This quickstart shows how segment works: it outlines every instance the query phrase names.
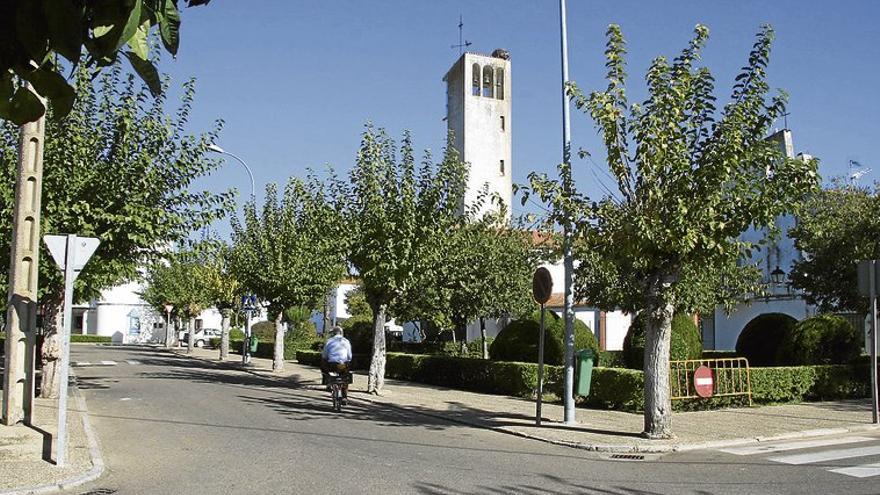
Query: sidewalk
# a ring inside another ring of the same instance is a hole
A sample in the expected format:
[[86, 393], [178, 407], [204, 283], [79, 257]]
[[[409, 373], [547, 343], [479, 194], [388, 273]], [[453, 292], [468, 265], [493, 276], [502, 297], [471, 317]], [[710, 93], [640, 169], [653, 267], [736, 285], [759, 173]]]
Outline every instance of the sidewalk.
[[53, 444], [57, 430], [57, 400], [36, 398], [33, 413], [33, 428], [24, 425], [0, 426], [0, 495], [49, 493], [78, 485], [98, 478], [103, 470], [103, 463], [93, 434], [90, 430], [84, 402], [76, 391], [75, 387], [71, 387], [72, 393], [68, 403], [68, 454], [66, 467], [59, 467], [54, 464]]
[[[519, 398], [484, 394], [387, 379], [382, 396], [366, 394], [366, 376], [356, 375], [350, 390], [350, 399], [398, 407], [417, 413], [557, 444], [597, 451], [618, 452], [664, 452], [710, 448], [775, 439], [804, 437], [855, 431], [877, 429], [871, 423], [870, 400], [843, 401], [673, 413], [673, 430], [678, 437], [671, 440], [648, 440], [640, 436], [643, 426], [643, 415], [616, 411], [577, 408], [577, 425], [562, 424], [563, 407], [556, 404], [543, 404], [543, 426], [535, 426], [535, 402]], [[248, 371], [259, 375], [293, 381], [303, 386], [322, 390], [320, 370], [286, 360], [282, 373], [271, 372], [271, 359], [254, 358]], [[196, 349], [192, 357], [217, 361], [219, 352], [215, 350]], [[240, 355], [231, 355], [230, 363], [240, 359]]]

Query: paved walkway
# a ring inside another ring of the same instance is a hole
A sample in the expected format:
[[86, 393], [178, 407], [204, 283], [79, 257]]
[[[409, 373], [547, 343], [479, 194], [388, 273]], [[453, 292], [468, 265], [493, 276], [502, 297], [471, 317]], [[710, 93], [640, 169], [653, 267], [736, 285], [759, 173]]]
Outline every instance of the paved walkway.
[[[578, 425], [562, 424], [563, 407], [556, 404], [543, 404], [543, 426], [535, 426], [535, 405], [533, 401], [512, 397], [483, 394], [395, 380], [386, 380], [383, 396], [366, 394], [366, 377], [358, 374], [350, 390], [350, 399], [388, 404], [432, 416], [559, 444], [592, 450], [658, 452], [712, 448], [773, 439], [792, 438], [874, 429], [871, 421], [870, 400], [841, 401], [675, 413], [673, 417], [673, 429], [677, 438], [670, 440], [649, 440], [641, 437], [643, 418], [642, 414], [578, 408], [577, 414]], [[282, 373], [271, 372], [271, 360], [254, 358], [249, 372], [309, 387], [320, 387], [320, 370], [288, 360]], [[192, 356], [204, 359], [217, 360], [220, 354], [215, 350], [197, 349]], [[241, 360], [239, 355], [231, 355], [230, 361]]]

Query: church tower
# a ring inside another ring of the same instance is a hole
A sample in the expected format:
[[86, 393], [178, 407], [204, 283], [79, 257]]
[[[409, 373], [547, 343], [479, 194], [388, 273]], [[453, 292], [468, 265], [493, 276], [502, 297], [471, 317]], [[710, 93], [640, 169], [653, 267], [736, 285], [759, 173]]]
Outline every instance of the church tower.
[[[454, 145], [463, 161], [469, 164], [468, 183], [464, 201], [468, 205], [472, 204], [486, 185], [490, 195], [497, 194], [506, 206], [508, 220], [510, 216], [512, 195], [511, 152], [511, 67], [509, 53], [505, 50], [497, 49], [490, 56], [468, 52], [463, 54], [442, 79], [447, 83], [447, 126], [454, 134]], [[480, 213], [498, 208], [487, 198]]]

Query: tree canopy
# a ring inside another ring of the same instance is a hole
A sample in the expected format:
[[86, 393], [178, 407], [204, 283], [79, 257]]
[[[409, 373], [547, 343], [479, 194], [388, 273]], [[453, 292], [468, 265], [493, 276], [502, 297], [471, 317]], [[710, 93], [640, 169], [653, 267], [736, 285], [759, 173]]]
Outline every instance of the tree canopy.
[[856, 265], [860, 260], [880, 259], [880, 195], [871, 190], [835, 182], [829, 187], [817, 192], [810, 197], [794, 228], [789, 231], [797, 249], [804, 253], [804, 257], [795, 261], [790, 278], [794, 286], [804, 291], [804, 297], [809, 303], [818, 305], [821, 311], [867, 311], [867, 299], [858, 294], [857, 273]]
[[[123, 75], [118, 64], [101, 76], [97, 84], [92, 83], [88, 70], [80, 66], [74, 78], [77, 100], [69, 116], [61, 121], [48, 120], [44, 153], [42, 233], [73, 233], [100, 238], [100, 246], [77, 280], [75, 298], [79, 302], [97, 296], [101, 290], [138, 277], [138, 267], [160, 256], [172, 246], [185, 240], [193, 232], [224, 216], [232, 204], [232, 191], [218, 192], [192, 190], [193, 182], [215, 171], [223, 163], [208, 156], [206, 146], [218, 138], [222, 121], [206, 133], [190, 135], [186, 130], [195, 96], [195, 81], [184, 82], [181, 106], [172, 112], [166, 111], [166, 97], [147, 98], [147, 91], [130, 75]], [[10, 122], [1, 122], [0, 128], [0, 205], [0, 229], [11, 230], [19, 130]], [[41, 301], [59, 304], [63, 283], [60, 271], [51, 263], [40, 263]], [[0, 238], [0, 274], [7, 274], [11, 238]], [[49, 259], [44, 246], [43, 259]]]
[[[717, 116], [714, 78], [708, 68], [696, 66], [709, 34], [707, 27], [697, 24], [690, 44], [672, 61], [660, 56], [654, 59], [646, 75], [648, 98], [641, 104], [630, 104], [626, 96], [625, 43], [619, 27], [612, 24], [607, 33], [606, 63], [608, 87], [585, 95], [575, 83], [567, 88], [574, 102], [592, 118], [604, 140], [608, 168], [617, 183], [618, 190], [594, 204], [585, 198], [576, 202], [570, 210], [580, 213], [575, 249], [580, 263], [575, 277], [578, 296], [606, 308], [616, 307], [647, 312], [645, 367], [645, 436], [669, 437], [671, 405], [669, 397], [668, 370], [671, 323], [674, 311], [700, 309], [743, 293], [755, 271], [742, 270], [742, 265], [753, 245], [739, 238], [748, 228], [770, 226], [778, 215], [792, 211], [805, 196], [816, 188], [818, 180], [815, 162], [788, 159], [766, 138], [775, 120], [785, 112], [786, 94], [768, 95], [767, 69], [773, 32], [769, 26], [762, 27], [745, 65], [735, 79], [730, 101]], [[537, 176], [531, 186], [546, 199], [561, 188]]]
[[[66, 67], [82, 65], [90, 69], [112, 66], [123, 55], [156, 96], [163, 90], [159, 74], [150, 58], [150, 32], [157, 32], [167, 52], [176, 56], [179, 44], [181, 19], [177, 0], [6, 0], [0, 3], [0, 118], [11, 121], [18, 125], [36, 120], [47, 110], [37, 94], [50, 101], [56, 118], [64, 117], [71, 111], [77, 94], [65, 78]], [[189, 6], [208, 4], [210, 0], [186, 0]], [[18, 85], [18, 81], [26, 81], [31, 85]], [[58, 56], [68, 60], [65, 65]]]

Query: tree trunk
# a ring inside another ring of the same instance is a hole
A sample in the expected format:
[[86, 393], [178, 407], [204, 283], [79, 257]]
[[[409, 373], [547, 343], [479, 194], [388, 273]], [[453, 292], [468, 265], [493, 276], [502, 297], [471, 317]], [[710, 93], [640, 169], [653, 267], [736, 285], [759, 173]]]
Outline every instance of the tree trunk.
[[44, 308], [43, 329], [44, 340], [41, 355], [43, 373], [40, 391], [40, 398], [57, 398], [60, 388], [58, 371], [61, 364], [61, 343], [58, 336], [63, 324], [63, 295], [52, 295], [45, 298]]
[[165, 348], [172, 348], [174, 344], [174, 334], [173, 319], [167, 311], [165, 314], [165, 322], [166, 326], [165, 331], [166, 332], [165, 339]]
[[187, 354], [192, 354], [194, 347], [194, 336], [195, 332], [194, 325], [194, 318], [187, 318], [187, 331], [188, 335], [187, 350]]
[[322, 320], [322, 333], [325, 338], [328, 334], [333, 324], [333, 320], [331, 317], [331, 300], [333, 296], [334, 289], [331, 289], [327, 294], [324, 301], [324, 308]]
[[229, 351], [230, 318], [229, 314], [231, 310], [225, 309], [221, 311], [221, 332], [220, 355], [220, 361], [227, 360]]
[[275, 319], [275, 338], [272, 368], [273, 372], [279, 372], [283, 370], [284, 358], [284, 349], [285, 329], [282, 322], [283, 318], [283, 310], [280, 309]]
[[671, 414], [672, 410], [669, 380], [669, 369], [672, 321], [674, 310], [673, 300], [665, 300], [668, 294], [663, 294], [655, 287], [650, 295], [645, 309], [648, 313], [646, 320], [646, 337], [644, 359], [645, 407], [644, 412], [644, 436], [653, 439], [665, 439], [674, 437], [671, 428]]
[[485, 317], [480, 317], [480, 329], [482, 345], [482, 359], [489, 359], [488, 352], [488, 347], [486, 337]]
[[373, 308], [374, 316], [374, 336], [373, 351], [369, 370], [367, 392], [379, 395], [384, 385], [384, 379], [386, 359], [386, 346], [385, 331], [386, 305], [382, 304]]

